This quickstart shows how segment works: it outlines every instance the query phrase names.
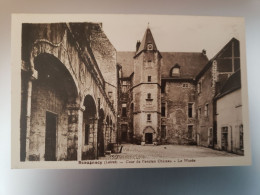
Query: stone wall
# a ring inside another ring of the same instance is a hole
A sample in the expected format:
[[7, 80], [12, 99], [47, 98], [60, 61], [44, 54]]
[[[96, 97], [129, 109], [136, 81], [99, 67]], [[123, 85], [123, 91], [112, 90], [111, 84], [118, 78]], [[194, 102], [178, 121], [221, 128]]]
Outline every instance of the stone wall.
[[[215, 87], [212, 83], [214, 82], [212, 78], [212, 66], [210, 66], [210, 67], [202, 76], [198, 81], [197, 84], [196, 92], [197, 96], [197, 106], [198, 114], [197, 135], [197, 144], [200, 145], [208, 147], [209, 136], [208, 138], [210, 128], [213, 128], [213, 100], [215, 93]], [[199, 88], [199, 85], [201, 89], [197, 89]]]
[[[183, 144], [190, 144], [194, 143], [196, 136], [196, 103], [195, 94], [196, 92], [194, 82], [168, 81], [170, 82], [166, 82], [165, 92], [163, 102], [166, 106], [166, 117], [162, 117], [162, 125], [166, 125], [166, 143]], [[192, 105], [192, 117], [188, 117], [188, 106], [190, 102]], [[192, 125], [192, 136], [189, 138], [188, 131], [188, 125]]]
[[[53, 24], [23, 24], [22, 43], [22, 60], [29, 79], [22, 77], [22, 82], [25, 86], [29, 83], [32, 83], [32, 99], [30, 93], [31, 89], [24, 87], [27, 91], [23, 93], [23, 98], [26, 98], [28, 105], [22, 107], [28, 116], [26, 127], [21, 122], [21, 136], [23, 149], [21, 149], [21, 155], [26, 149], [27, 160], [45, 160], [45, 156], [46, 112], [51, 112], [57, 116], [56, 151], [56, 160], [81, 160], [81, 150], [79, 153], [78, 148], [82, 149], [83, 151], [88, 150], [82, 146], [83, 124], [82, 114], [84, 109], [83, 103], [86, 96], [91, 95], [94, 99], [96, 108], [103, 109], [105, 117], [110, 115], [113, 132], [114, 133], [110, 135], [115, 142], [117, 136], [115, 123], [117, 122], [116, 109], [117, 111], [117, 82], [116, 53], [115, 49], [104, 34], [100, 25], [87, 23], [58, 23]], [[105, 134], [105, 129], [103, 125], [102, 129], [101, 136]], [[98, 135], [92, 132], [93, 141]], [[52, 78], [52, 83], [47, 80]], [[92, 34], [92, 45], [90, 40]], [[33, 76], [33, 81], [30, 80]]]
[[51, 84], [47, 82], [42, 82], [41, 80], [37, 80], [33, 82], [32, 101], [32, 110], [31, 123], [30, 144], [29, 149], [30, 147], [29, 158], [31, 159], [40, 160], [44, 160], [45, 150], [45, 141], [46, 115], [46, 111], [51, 112], [57, 115], [57, 130], [56, 134], [57, 136], [56, 143], [57, 145], [56, 150], [56, 154], [57, 160], [63, 160], [67, 159], [67, 148], [68, 124], [68, 118], [67, 113], [68, 111], [66, 107], [67, 105], [67, 98], [63, 90], [55, 89]]

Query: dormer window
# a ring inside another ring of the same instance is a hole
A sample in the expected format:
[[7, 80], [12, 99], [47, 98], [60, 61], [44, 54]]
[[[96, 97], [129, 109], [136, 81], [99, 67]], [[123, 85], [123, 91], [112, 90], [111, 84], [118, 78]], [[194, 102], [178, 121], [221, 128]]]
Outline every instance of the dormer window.
[[147, 50], [153, 50], [153, 44], [147, 44]]
[[172, 77], [180, 76], [180, 67], [177, 63], [176, 66], [175, 64], [171, 70], [170, 75]]

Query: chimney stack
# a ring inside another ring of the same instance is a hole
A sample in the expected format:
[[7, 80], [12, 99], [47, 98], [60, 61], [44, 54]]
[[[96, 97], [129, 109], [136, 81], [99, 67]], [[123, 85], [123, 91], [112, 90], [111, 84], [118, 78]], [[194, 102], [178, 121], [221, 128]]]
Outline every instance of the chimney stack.
[[136, 52], [137, 52], [141, 44], [140, 40], [138, 40], [136, 44]]
[[202, 51], [202, 54], [206, 55], [206, 50], [204, 48]]

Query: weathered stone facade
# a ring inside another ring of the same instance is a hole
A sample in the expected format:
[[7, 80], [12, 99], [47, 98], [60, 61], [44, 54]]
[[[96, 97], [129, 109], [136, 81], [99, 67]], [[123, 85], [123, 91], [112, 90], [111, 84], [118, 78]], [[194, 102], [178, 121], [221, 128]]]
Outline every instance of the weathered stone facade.
[[[197, 123], [196, 116], [195, 106], [196, 98], [195, 100], [196, 94], [196, 87], [193, 80], [188, 81], [170, 81], [166, 82], [165, 88], [165, 92], [163, 96], [164, 97], [162, 102], [165, 103], [167, 113], [166, 113], [165, 117], [162, 117], [162, 125], [165, 125], [167, 129], [166, 132], [165, 142], [167, 143], [182, 144], [186, 144], [195, 142], [196, 138], [196, 121]], [[191, 132], [187, 131], [190, 129]]]
[[[121, 123], [119, 130], [120, 138], [127, 125], [127, 132], [131, 132], [124, 141], [137, 140], [133, 143], [141, 144], [148, 144], [146, 133], [152, 134], [152, 143], [167, 144], [194, 144], [219, 149], [217, 142], [220, 136], [217, 127], [216, 104], [215, 98], [223, 87], [230, 76], [240, 68], [239, 41], [233, 38], [209, 61], [206, 55], [206, 51], [190, 53], [174, 52], [158, 52], [149, 27], [145, 33], [143, 40], [136, 45], [136, 52], [118, 52], [118, 58], [117, 62], [120, 67], [120, 80], [128, 84], [129, 87], [126, 93], [119, 93], [119, 106], [122, 110], [122, 104], [126, 105], [126, 116], [120, 117]], [[239, 111], [237, 115], [242, 115]], [[152, 48], [150, 52], [149, 47]]]
[[[104, 33], [101, 24], [91, 23], [54, 23], [52, 24], [23, 24], [22, 29], [21, 102], [21, 126], [20, 131], [21, 147], [21, 161], [90, 160], [103, 156], [106, 150], [111, 150], [113, 143], [158, 144], [193, 144], [225, 150], [242, 154], [241, 137], [243, 125], [240, 115], [241, 109], [236, 107], [237, 114], [236, 119], [226, 122], [224, 113], [218, 114], [230, 100], [223, 91], [228, 85], [227, 83], [240, 68], [239, 41], [233, 38], [214, 58], [208, 60], [205, 51], [189, 53], [175, 52], [159, 52], [149, 27], [146, 31], [142, 42], [137, 42], [136, 52], [117, 52]], [[223, 146], [222, 141], [226, 138], [227, 146]]]
[[116, 142], [117, 132], [117, 78], [116, 51], [103, 32], [100, 24], [88, 23], [54, 23], [52, 24], [23, 24], [22, 29], [22, 91], [21, 126], [21, 161], [28, 160], [46, 161], [63, 160], [76, 160], [93, 159], [103, 155], [106, 148], [109, 142]]

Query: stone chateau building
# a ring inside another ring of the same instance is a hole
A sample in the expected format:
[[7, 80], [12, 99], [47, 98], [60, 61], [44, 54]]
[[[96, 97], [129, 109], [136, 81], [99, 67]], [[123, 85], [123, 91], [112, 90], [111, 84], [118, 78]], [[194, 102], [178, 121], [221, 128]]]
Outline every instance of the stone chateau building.
[[[135, 52], [118, 52], [111, 43], [102, 29], [102, 24], [96, 23], [68, 23], [34, 24], [24, 23], [22, 27], [21, 102], [20, 129], [20, 161], [41, 161], [82, 160], [97, 159], [104, 154], [106, 150], [111, 150], [111, 146], [116, 143], [151, 144], [193, 144], [225, 150], [243, 154], [243, 127], [241, 113], [241, 95], [239, 41], [234, 38], [230, 40], [216, 56], [209, 61], [206, 55], [206, 51], [196, 53], [174, 52], [159, 52], [150, 29], [146, 30], [142, 41], [137, 42]], [[228, 105], [231, 111], [237, 111], [237, 115], [229, 119], [224, 109]], [[238, 98], [235, 104], [229, 104], [230, 96]]]
[[[218, 115], [216, 104], [219, 98], [229, 94], [222, 91], [224, 86], [226, 91], [233, 91], [234, 85], [236, 90], [241, 88], [240, 71], [240, 60], [239, 41], [233, 37], [210, 61], [207, 57], [205, 49], [201, 52], [160, 52], [157, 47], [150, 28], [147, 28], [141, 42], [137, 41], [136, 46], [136, 50], [132, 52], [117, 52], [117, 61], [119, 68], [119, 113], [120, 117], [119, 122], [119, 141], [138, 144], [191, 144], [225, 150], [243, 154], [243, 132], [241, 102], [241, 92], [235, 95], [240, 101], [239, 105], [240, 109], [232, 109], [237, 113], [238, 117], [231, 122], [232, 117], [227, 114], [224, 118], [220, 119]], [[237, 135], [235, 140], [228, 135], [225, 128], [218, 126], [225, 117], [225, 125], [234, 125], [233, 134]], [[224, 100], [222, 107], [229, 106]], [[238, 78], [235, 81], [232, 76], [236, 74]]]

